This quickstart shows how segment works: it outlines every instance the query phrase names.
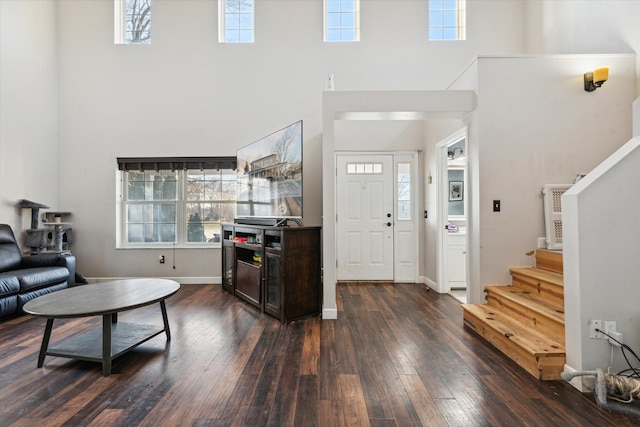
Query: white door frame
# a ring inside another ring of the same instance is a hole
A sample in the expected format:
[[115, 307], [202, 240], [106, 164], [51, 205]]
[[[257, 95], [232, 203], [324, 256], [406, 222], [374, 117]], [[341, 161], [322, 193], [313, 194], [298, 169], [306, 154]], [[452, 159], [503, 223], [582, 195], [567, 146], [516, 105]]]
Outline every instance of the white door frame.
[[[449, 146], [465, 138], [465, 177], [469, 174], [467, 173], [468, 163], [468, 128], [466, 126], [453, 133], [436, 144], [436, 172], [438, 186], [436, 184], [437, 210], [438, 214], [436, 223], [437, 231], [437, 246], [439, 249], [437, 252], [437, 292], [442, 293], [447, 293], [450, 289], [448, 284], [447, 261], [447, 234], [445, 231], [445, 226], [448, 222], [448, 178], [447, 149]], [[465, 178], [464, 188], [464, 211], [468, 221], [468, 198], [469, 191], [468, 180]], [[466, 257], [467, 269], [467, 298], [469, 293], [469, 271], [468, 264], [469, 256]], [[468, 228], [467, 230], [467, 249], [468, 247]]]
[[[411, 208], [412, 214], [412, 219], [415, 237], [419, 234], [419, 205], [418, 200], [419, 190], [418, 155], [418, 151], [369, 151], [365, 152], [359, 151], [336, 151], [334, 154], [334, 165], [338, 165], [337, 156], [344, 156], [392, 155], [393, 162], [394, 210], [394, 224], [398, 218], [397, 205], [397, 166], [398, 158], [405, 159], [405, 162], [410, 156], [411, 170], [411, 180], [412, 186], [411, 190], [412, 204]], [[412, 239], [413, 263], [413, 279], [398, 278], [397, 271], [407, 271], [406, 267], [403, 269], [397, 267], [398, 258], [395, 245], [402, 240], [398, 238], [399, 227], [394, 227], [394, 234], [393, 238], [394, 242], [394, 282], [399, 280], [404, 282], [409, 281], [415, 283], [418, 281], [419, 271], [419, 239]], [[337, 253], [338, 235], [337, 237], [338, 228], [336, 223], [335, 230], [336, 231], [334, 252], [336, 255], [336, 269], [338, 264]], [[337, 187], [334, 190], [334, 202], [336, 205], [335, 211], [337, 215], [338, 210], [337, 205]], [[337, 168], [334, 172], [337, 178]], [[335, 184], [339, 185], [336, 179]]]

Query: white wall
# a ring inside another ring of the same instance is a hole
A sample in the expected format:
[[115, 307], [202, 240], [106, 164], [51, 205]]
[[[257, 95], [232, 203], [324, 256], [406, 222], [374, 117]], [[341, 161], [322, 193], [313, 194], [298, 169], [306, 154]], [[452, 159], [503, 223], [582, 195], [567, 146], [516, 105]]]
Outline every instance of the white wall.
[[[340, 124], [340, 120], [353, 120], [356, 116], [361, 118], [365, 116], [370, 118], [396, 116], [404, 117], [445, 118], [449, 120], [458, 120], [471, 112], [475, 107], [475, 94], [470, 91], [358, 91], [354, 92], [325, 92], [323, 98], [323, 189], [323, 259], [324, 263], [323, 290], [323, 318], [333, 319], [337, 317], [337, 310], [335, 294], [336, 276], [335, 232], [336, 227], [335, 220], [336, 211], [335, 200], [335, 175], [336, 127], [348, 128], [353, 125]], [[347, 141], [343, 139], [340, 143], [347, 149]], [[425, 180], [423, 174], [421, 180]]]
[[[526, 0], [526, 43], [529, 53], [567, 54], [631, 53], [640, 51], [640, 27], [638, 23], [640, 16], [640, 1], [614, 0], [548, 1]], [[640, 55], [636, 58], [637, 78], [640, 82]], [[639, 85], [637, 94], [640, 95]]]
[[357, 120], [353, 121], [343, 120], [335, 122], [335, 151], [416, 151], [422, 148], [423, 140], [423, 132], [422, 121], [412, 120]]
[[[565, 312], [567, 355], [567, 365], [576, 370], [606, 369], [610, 364], [611, 347], [606, 340], [589, 339], [589, 320], [616, 321], [616, 329], [623, 334], [623, 342], [637, 351], [640, 346], [640, 314], [638, 310], [640, 266], [638, 262], [638, 242], [640, 238], [640, 229], [637, 225], [637, 214], [640, 209], [640, 192], [633, 190], [633, 183], [640, 182], [640, 137], [636, 137], [622, 147], [564, 194], [562, 199], [563, 211], [563, 238], [565, 258], [565, 300], [572, 303], [566, 305]], [[614, 346], [612, 371], [618, 372], [628, 367], [619, 350]]]
[[[570, 126], [586, 133], [578, 113], [571, 113], [565, 127], [554, 120], [566, 113], [539, 96], [544, 85], [514, 82], [514, 74], [536, 81], [547, 72], [553, 86], [565, 91], [585, 69], [565, 71], [552, 66], [550, 70], [529, 75], [522, 62], [507, 66], [509, 73], [487, 66], [476, 72], [474, 58], [484, 53], [515, 54], [526, 51], [561, 52], [596, 50], [618, 51], [623, 45], [637, 49], [640, 41], [631, 20], [637, 14], [637, 2], [619, 2], [605, 12], [594, 2], [559, 2], [513, 1], [468, 1], [468, 41], [428, 43], [426, 30], [427, 2], [368, 0], [362, 3], [362, 42], [331, 44], [322, 43], [322, 1], [279, 1], [257, 2], [257, 43], [246, 45], [217, 44], [217, 2], [164, 0], [154, 3], [152, 46], [113, 46], [113, 0], [47, 2], [0, 0], [2, 21], [0, 158], [1, 222], [19, 223], [15, 202], [25, 197], [74, 213], [74, 252], [78, 254], [79, 271], [89, 277], [143, 275], [208, 278], [220, 276], [219, 250], [177, 250], [177, 270], [157, 263], [157, 250], [115, 251], [115, 157], [125, 156], [234, 155], [235, 149], [298, 119], [305, 120], [305, 224], [320, 225], [323, 206], [323, 150], [322, 93], [327, 73], [335, 73], [336, 90], [428, 90], [449, 88], [452, 81], [473, 80], [491, 70], [484, 86], [478, 88], [486, 95], [484, 113], [495, 108], [502, 113], [487, 117], [475, 112], [469, 120], [469, 155], [478, 157], [478, 163], [470, 166], [471, 216], [484, 225], [470, 235], [478, 252], [502, 255], [504, 215], [486, 218], [486, 201], [498, 196], [509, 203], [522, 185], [497, 183], [490, 176], [505, 165], [519, 171], [547, 162], [555, 163], [543, 153], [574, 146], [549, 143], [565, 136]], [[620, 114], [612, 121], [599, 120], [592, 137], [621, 144], [620, 134], [628, 131], [626, 91], [606, 116]], [[487, 255], [469, 259], [477, 290], [483, 281], [506, 278], [504, 265], [486, 264]], [[606, 144], [594, 146], [593, 158], [572, 161], [559, 178], [565, 180], [597, 163], [597, 155], [604, 157], [613, 149]], [[583, 104], [594, 104], [629, 76], [612, 67], [611, 80]], [[539, 146], [530, 164], [504, 154]], [[510, 112], [522, 108], [529, 115], [515, 126], [510, 124]], [[55, 120], [58, 115], [59, 153], [55, 163]], [[496, 137], [485, 146], [474, 146], [480, 135]], [[600, 44], [586, 43], [595, 34], [611, 34], [616, 36], [596, 39]], [[538, 192], [538, 176], [523, 186]], [[27, 164], [35, 161], [40, 174], [34, 176]], [[584, 26], [577, 17], [583, 16], [598, 29]], [[503, 263], [524, 262], [518, 249], [518, 259], [507, 258]], [[470, 71], [460, 79], [455, 78], [471, 63]], [[513, 131], [528, 130], [515, 141]], [[55, 107], [56, 81], [59, 95], [58, 112]], [[489, 187], [478, 187], [486, 175]], [[618, 125], [608, 139], [611, 122]], [[56, 75], [56, 45], [60, 70]], [[24, 148], [23, 140], [37, 145]], [[587, 115], [599, 110], [584, 108]], [[433, 161], [425, 154], [424, 165]]]
[[[425, 265], [423, 274], [425, 282], [435, 289], [438, 289], [438, 273], [439, 269], [438, 260], [438, 217], [439, 213], [437, 203], [437, 189], [440, 184], [437, 171], [436, 150], [436, 144], [440, 142], [453, 133], [463, 128], [466, 125], [462, 119], [430, 119], [423, 122], [425, 136], [424, 140], [425, 174], [423, 182], [425, 202], [424, 208], [428, 213], [428, 218], [424, 219], [424, 253]], [[428, 178], [429, 172], [431, 172], [432, 182], [428, 183]]]
[[299, 119], [304, 119], [305, 203], [305, 224], [320, 225], [322, 210], [322, 94], [328, 72], [335, 75], [335, 90], [411, 90], [442, 89], [480, 52], [516, 53], [523, 49], [523, 7], [520, 2], [486, 1], [468, 3], [468, 41], [461, 43], [433, 43], [427, 41], [427, 2], [369, 0], [362, 2], [361, 43], [322, 43], [322, 1], [256, 1], [256, 43], [239, 45], [217, 43], [217, 9], [215, 1], [162, 0], [153, 4], [151, 46], [113, 46], [113, 0], [74, 1], [62, 0], [58, 2], [60, 61], [60, 93], [59, 112], [60, 134], [60, 208], [73, 212], [74, 230], [73, 252], [78, 253], [78, 271], [89, 277], [152, 275], [156, 276], [210, 278], [220, 276], [219, 250], [176, 250], [176, 270], [171, 269], [172, 263], [158, 264], [156, 250], [115, 250], [115, 158], [121, 156], [235, 155], [235, 149]]
[[[628, 140], [631, 134], [631, 107], [635, 91], [635, 54], [622, 55], [585, 55], [506, 57], [480, 57], [477, 61], [477, 84], [478, 106], [471, 120], [468, 153], [471, 205], [473, 210], [469, 224], [470, 299], [477, 304], [483, 301], [482, 289], [489, 284], [508, 284], [510, 280], [508, 268], [515, 266], [532, 266], [534, 260], [525, 254], [536, 247], [537, 237], [545, 236], [541, 189], [544, 184], [571, 183], [577, 173], [587, 173]], [[584, 91], [582, 73], [604, 62], [611, 67], [613, 77], [600, 89], [590, 93]], [[496, 199], [501, 200], [501, 213], [492, 212], [492, 202]], [[474, 79], [459, 79], [461, 88], [473, 83]]]
[[19, 240], [23, 228], [29, 228], [31, 211], [17, 208], [19, 200], [26, 199], [47, 205], [56, 210], [58, 193], [57, 104], [56, 11], [54, 2], [0, 0], [0, 222], [9, 224]]
[[640, 136], [640, 97], [634, 101], [633, 106], [633, 119], [632, 117], [633, 125], [633, 136]]

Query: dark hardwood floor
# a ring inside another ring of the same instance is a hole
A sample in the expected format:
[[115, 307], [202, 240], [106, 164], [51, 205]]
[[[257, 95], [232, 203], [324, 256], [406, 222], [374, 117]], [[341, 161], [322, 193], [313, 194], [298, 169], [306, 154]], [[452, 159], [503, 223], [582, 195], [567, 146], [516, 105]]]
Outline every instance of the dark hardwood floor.
[[[42, 369], [35, 367], [46, 320], [25, 316], [0, 322], [0, 426], [314, 426], [638, 426], [640, 420], [600, 410], [590, 394], [583, 395], [564, 382], [539, 382], [462, 326], [462, 312], [456, 299], [429, 291], [423, 285], [405, 284], [387, 285], [339, 284], [338, 289], [338, 321], [322, 321], [317, 317], [283, 325], [214, 285], [183, 285], [179, 292], [167, 300], [172, 339], [169, 343], [162, 334], [114, 361], [112, 376], [103, 378], [99, 364], [48, 356]], [[56, 320], [51, 342], [101, 325], [101, 318]], [[156, 305], [119, 314], [119, 320], [161, 324], [160, 308]]]

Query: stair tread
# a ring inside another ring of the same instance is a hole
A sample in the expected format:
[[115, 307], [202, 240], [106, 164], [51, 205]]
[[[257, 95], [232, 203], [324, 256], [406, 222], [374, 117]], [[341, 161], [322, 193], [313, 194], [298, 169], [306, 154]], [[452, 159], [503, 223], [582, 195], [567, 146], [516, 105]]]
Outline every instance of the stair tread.
[[525, 308], [532, 310], [558, 322], [564, 324], [564, 307], [549, 301], [541, 299], [535, 294], [528, 290], [512, 286], [505, 286], [494, 285], [490, 286], [486, 286], [485, 289], [488, 293], [490, 292], [498, 295], [503, 298], [506, 298], [517, 303]]
[[555, 272], [534, 267], [515, 267], [510, 269], [511, 274], [518, 274], [534, 278], [537, 280], [541, 280], [555, 285], [563, 287], [564, 283], [563, 274]]
[[484, 304], [462, 304], [463, 310], [477, 317], [490, 327], [509, 339], [512, 342], [527, 352], [536, 357], [557, 356], [565, 356], [565, 346], [531, 329], [525, 325], [503, 313], [495, 307]]

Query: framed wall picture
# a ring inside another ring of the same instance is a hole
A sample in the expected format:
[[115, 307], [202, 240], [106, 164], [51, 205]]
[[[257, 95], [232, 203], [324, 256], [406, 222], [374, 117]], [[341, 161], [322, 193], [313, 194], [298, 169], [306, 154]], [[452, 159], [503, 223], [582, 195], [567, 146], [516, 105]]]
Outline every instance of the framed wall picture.
[[463, 182], [461, 181], [450, 181], [449, 184], [449, 201], [462, 201], [463, 199]]

